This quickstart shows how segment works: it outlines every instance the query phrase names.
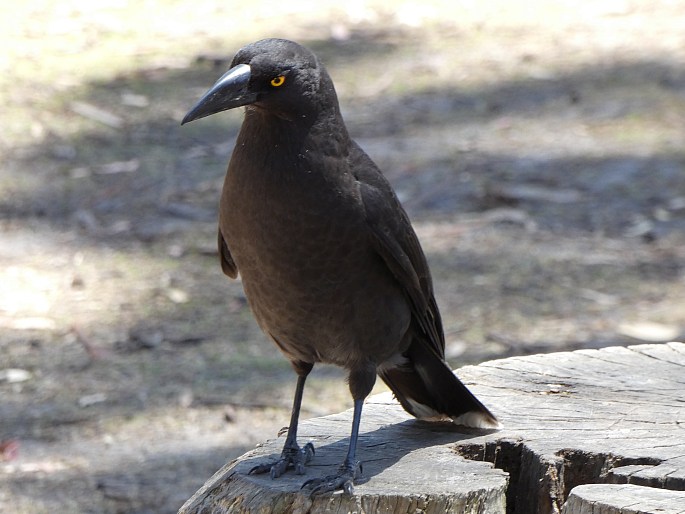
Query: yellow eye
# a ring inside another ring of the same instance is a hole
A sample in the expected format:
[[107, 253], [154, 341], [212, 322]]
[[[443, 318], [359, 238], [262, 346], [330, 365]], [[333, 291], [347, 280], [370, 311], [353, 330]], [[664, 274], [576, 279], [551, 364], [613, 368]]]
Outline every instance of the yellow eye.
[[270, 81], [271, 86], [275, 87], [279, 87], [283, 85], [285, 81], [285, 77], [286, 76], [282, 75], [274, 78]]

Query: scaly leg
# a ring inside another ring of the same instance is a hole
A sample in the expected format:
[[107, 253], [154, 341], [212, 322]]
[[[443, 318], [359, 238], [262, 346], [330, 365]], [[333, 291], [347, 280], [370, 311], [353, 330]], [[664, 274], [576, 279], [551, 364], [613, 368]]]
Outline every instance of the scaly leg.
[[362, 408], [364, 399], [359, 399], [354, 401], [354, 409], [351, 435], [347, 455], [336, 474], [309, 480], [304, 483], [302, 487], [310, 489], [312, 495], [316, 495], [334, 491], [341, 489], [348, 495], [352, 495], [354, 491], [354, 481], [362, 474], [362, 466], [360, 462], [356, 460], [356, 451]]
[[257, 465], [250, 470], [247, 474], [260, 474], [269, 472], [272, 479], [279, 478], [289, 467], [294, 467], [297, 474], [304, 474], [305, 470], [305, 465], [311, 460], [315, 453], [314, 447], [312, 443], [308, 443], [301, 449], [297, 442], [297, 432], [299, 417], [303, 394], [304, 387], [307, 376], [312, 367], [311, 364], [305, 373], [299, 374], [295, 392], [290, 422], [285, 443], [280, 458], [274, 463], [268, 463]]

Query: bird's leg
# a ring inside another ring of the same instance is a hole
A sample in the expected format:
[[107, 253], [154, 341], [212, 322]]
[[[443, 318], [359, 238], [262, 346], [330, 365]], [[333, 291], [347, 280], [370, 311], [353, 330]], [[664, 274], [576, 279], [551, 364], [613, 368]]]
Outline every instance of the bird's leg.
[[311, 442], [300, 448], [297, 442], [297, 431], [301, 404], [305, 382], [312, 365], [309, 365], [305, 373], [299, 373], [300, 369], [296, 365], [296, 370], [298, 370], [298, 377], [291, 414], [290, 424], [288, 430], [285, 443], [279, 459], [274, 463], [268, 463], [257, 465], [250, 470], [247, 474], [260, 474], [269, 472], [272, 479], [278, 478], [290, 467], [294, 467], [297, 474], [304, 474], [305, 470], [305, 465], [311, 460], [315, 453], [313, 444]]
[[352, 495], [354, 491], [354, 482], [362, 475], [362, 463], [356, 460], [356, 453], [361, 417], [364, 399], [368, 396], [375, 382], [376, 374], [375, 366], [370, 365], [351, 371], [349, 378], [350, 389], [354, 400], [352, 427], [347, 454], [336, 474], [306, 481], [301, 488], [309, 488], [311, 496], [342, 489], [347, 495]]
[[304, 483], [301, 487], [309, 489], [312, 496], [342, 489], [347, 495], [352, 495], [354, 491], [354, 481], [361, 476], [362, 470], [361, 462], [356, 460], [356, 450], [363, 403], [363, 399], [354, 401], [354, 410], [352, 428], [347, 454], [343, 462], [340, 466], [336, 474], [309, 480]]

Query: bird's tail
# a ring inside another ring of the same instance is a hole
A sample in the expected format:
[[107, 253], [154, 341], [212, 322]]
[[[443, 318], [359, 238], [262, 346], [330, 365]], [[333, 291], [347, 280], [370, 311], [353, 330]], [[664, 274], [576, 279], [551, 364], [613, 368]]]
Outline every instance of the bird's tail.
[[455, 375], [442, 359], [415, 339], [405, 355], [406, 359], [394, 366], [384, 366], [379, 369], [379, 375], [390, 388], [405, 410], [419, 419], [438, 419], [451, 418], [456, 424], [480, 428], [496, 428], [500, 426], [496, 418], [469, 390]]

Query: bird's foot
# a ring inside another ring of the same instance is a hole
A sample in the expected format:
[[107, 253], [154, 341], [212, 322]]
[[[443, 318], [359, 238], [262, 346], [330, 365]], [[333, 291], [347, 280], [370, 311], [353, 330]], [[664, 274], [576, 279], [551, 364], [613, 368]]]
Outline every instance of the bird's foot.
[[261, 474], [269, 472], [272, 479], [279, 478], [289, 467], [294, 467], [296, 473], [301, 475], [305, 473], [305, 466], [313, 457], [315, 453], [313, 444], [310, 442], [301, 448], [296, 445], [289, 447], [285, 447], [282, 452], [280, 459], [273, 463], [267, 463], [258, 465], [249, 470], [248, 474]]
[[302, 489], [309, 489], [312, 496], [318, 495], [339, 490], [343, 490], [344, 493], [351, 496], [354, 492], [354, 483], [362, 474], [362, 465], [359, 461], [351, 463], [345, 462], [340, 467], [337, 474], [327, 476], [313, 479], [307, 481], [302, 485]]

